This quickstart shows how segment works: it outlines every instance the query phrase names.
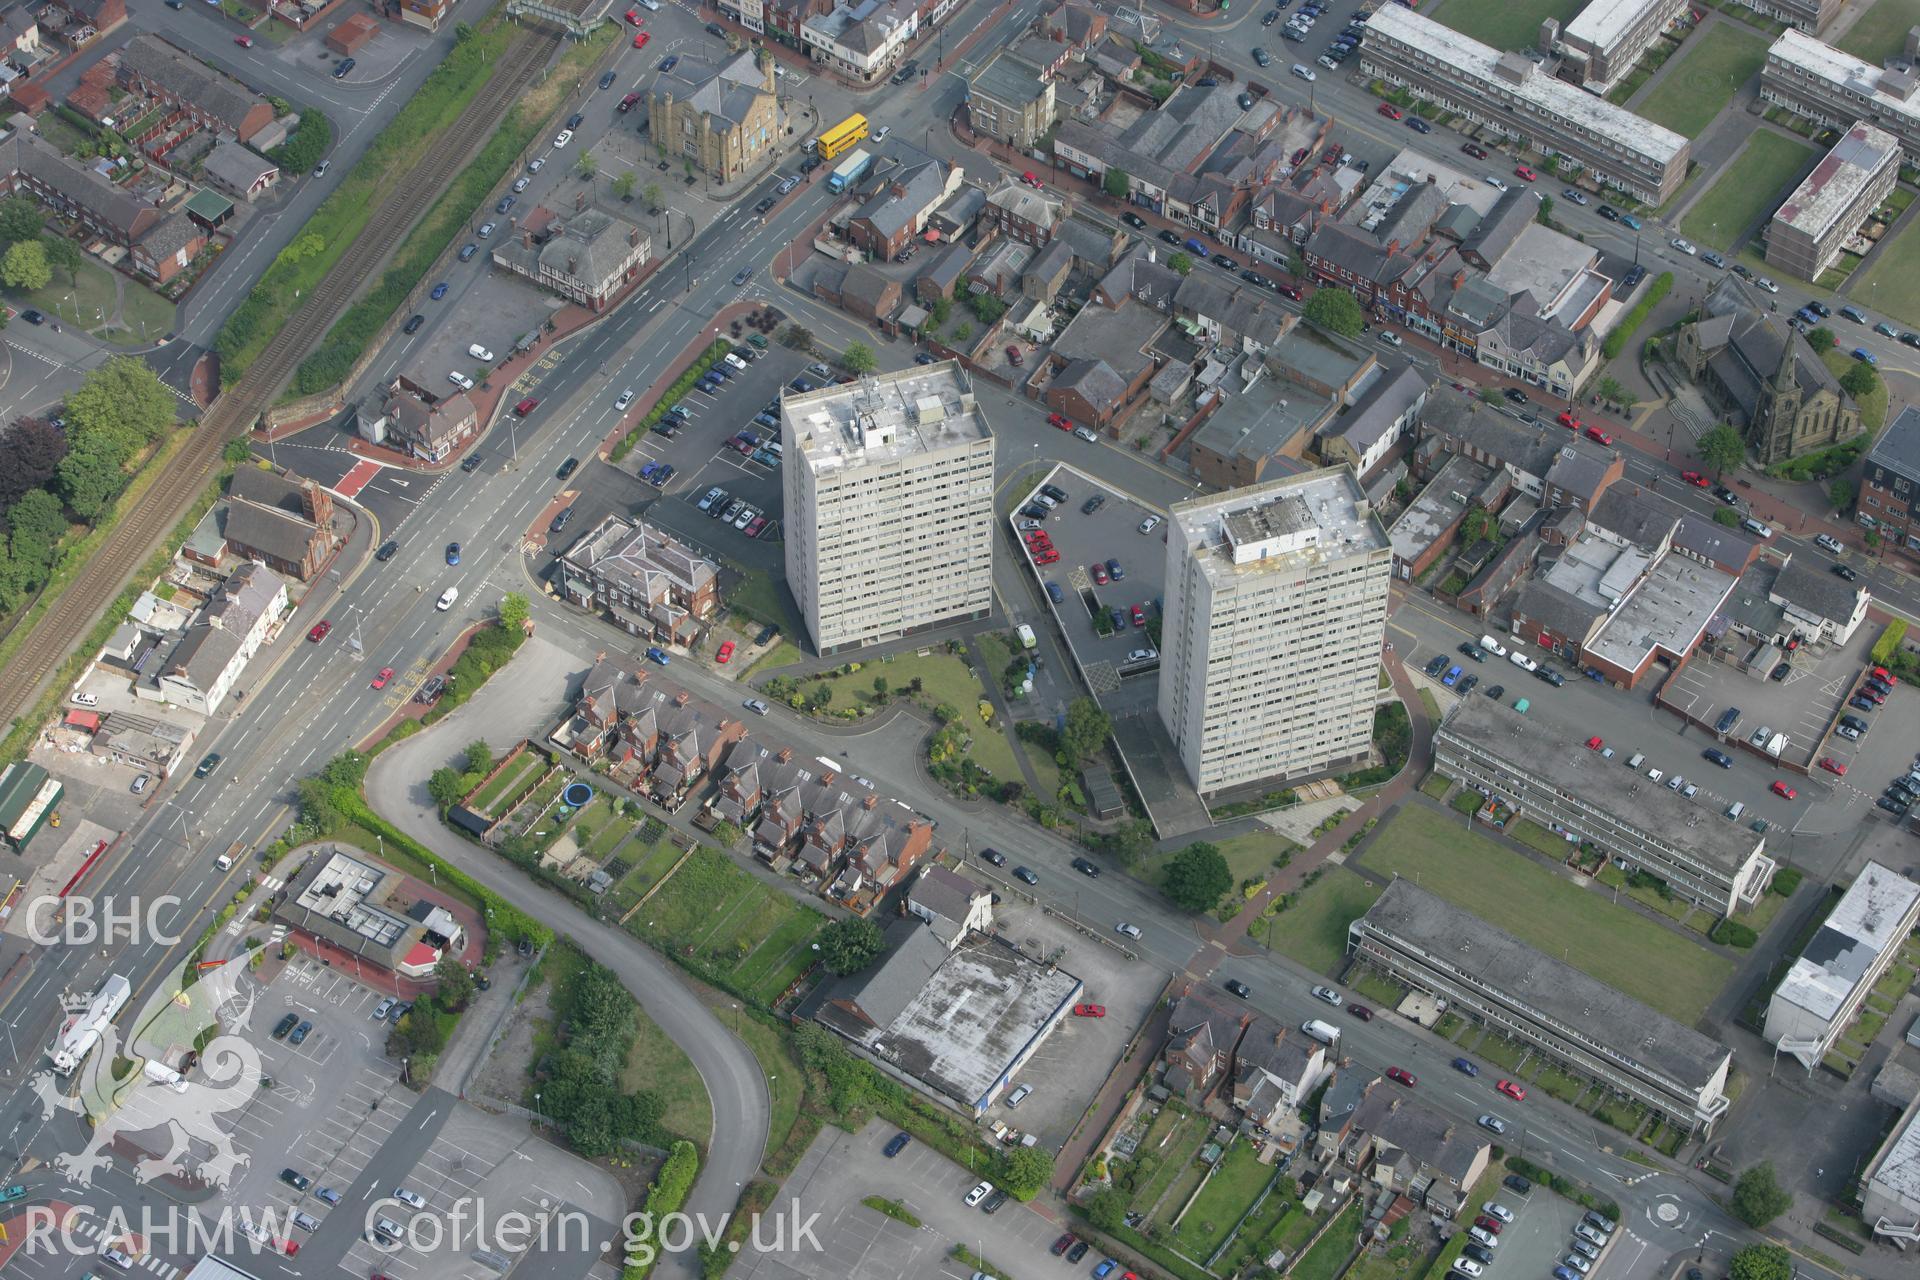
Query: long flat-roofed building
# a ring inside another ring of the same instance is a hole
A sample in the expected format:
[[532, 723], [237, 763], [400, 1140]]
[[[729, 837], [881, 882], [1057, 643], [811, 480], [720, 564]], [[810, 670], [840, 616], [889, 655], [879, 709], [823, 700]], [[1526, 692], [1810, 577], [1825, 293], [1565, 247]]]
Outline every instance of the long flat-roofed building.
[[1687, 8], [1687, 0], [1593, 0], [1561, 28], [1556, 42], [1564, 60], [1561, 74], [1590, 92], [1605, 95], [1631, 72], [1645, 51]]
[[1861, 1184], [1862, 1218], [1876, 1237], [1883, 1237], [1902, 1249], [1920, 1242], [1920, 1097], [1915, 1097], [1868, 1166]]
[[1369, 751], [1392, 560], [1391, 544], [1353, 471], [1340, 466], [1177, 503], [1170, 512], [1158, 710], [1191, 780], [1202, 795], [1276, 778], [1306, 775], [1363, 759]]
[[1765, 839], [1743, 824], [1728, 821], [1713, 806], [1690, 801], [1620, 762], [1585, 748], [1583, 732], [1535, 714], [1521, 714], [1495, 698], [1459, 699], [1434, 737], [1435, 768], [1445, 776], [1499, 800], [1548, 829], [1591, 842], [1625, 869], [1642, 869], [1664, 880], [1677, 895], [1720, 914], [1729, 914], [1760, 897], [1776, 864], [1764, 855]]
[[950, 360], [783, 398], [782, 415], [786, 576], [819, 653], [826, 654], [914, 634], [944, 623], [985, 617], [992, 608], [994, 441], [964, 370]]
[[1908, 164], [1920, 164], [1920, 76], [1910, 70], [1878, 67], [1797, 30], [1786, 30], [1769, 49], [1762, 71], [1761, 100], [1780, 105], [1804, 117], [1838, 129], [1849, 129], [1856, 121], [1865, 121], [1891, 134], [1900, 142]]
[[1897, 139], [1885, 131], [1863, 121], [1856, 121], [1777, 210], [1767, 232], [1766, 262], [1800, 279], [1815, 282], [1838, 258], [1844, 246], [1893, 189], [1898, 177], [1903, 152]]
[[1689, 142], [1682, 136], [1546, 73], [1521, 53], [1503, 53], [1394, 3], [1381, 6], [1369, 21], [1360, 56], [1363, 71], [1519, 140], [1529, 148], [1564, 157], [1589, 169], [1601, 181], [1650, 204], [1662, 204], [1677, 191], [1688, 170]]
[[1777, 1050], [1795, 1056], [1810, 1072], [1818, 1066], [1857, 1013], [1862, 1001], [1899, 953], [1920, 918], [1920, 884], [1870, 860], [1821, 926], [1770, 998], [1763, 1035]]
[[1731, 1054], [1726, 1047], [1567, 964], [1536, 949], [1411, 881], [1396, 878], [1367, 912], [1349, 926], [1349, 951], [1357, 958], [1448, 1002], [1449, 1010], [1526, 1041], [1580, 1073], [1606, 1083], [1690, 1130], [1709, 1129], [1725, 1113]]
[[1741, 4], [1757, 13], [1807, 33], [1816, 35], [1823, 30], [1842, 9], [1846, 0], [1737, 0]]

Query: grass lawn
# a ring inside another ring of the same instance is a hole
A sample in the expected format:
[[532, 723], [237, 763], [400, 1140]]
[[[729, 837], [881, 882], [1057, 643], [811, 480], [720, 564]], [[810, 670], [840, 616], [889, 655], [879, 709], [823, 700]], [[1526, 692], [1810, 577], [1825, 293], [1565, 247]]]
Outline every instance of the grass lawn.
[[[659, 946], [691, 950], [691, 960], [766, 1005], [804, 972], [812, 960], [807, 941], [821, 922], [821, 915], [757, 881], [722, 854], [703, 846], [698, 849], [626, 925], [628, 931]], [[629, 905], [640, 896], [627, 885], [664, 873], [672, 846], [663, 840], [657, 850], [622, 880], [615, 906]], [[656, 869], [656, 859], [667, 859]]]
[[1181, 1221], [1173, 1236], [1176, 1247], [1187, 1256], [1204, 1260], [1220, 1246], [1273, 1176], [1273, 1167], [1258, 1162], [1252, 1143], [1236, 1141], [1222, 1158], [1221, 1164]]
[[[781, 627], [784, 636], [802, 635], [804, 625], [782, 583], [763, 570], [743, 573], [728, 595], [727, 602], [733, 609], [763, 624], [773, 624]], [[775, 652], [786, 645], [784, 641], [776, 646]]]
[[1437, 801], [1444, 801], [1453, 785], [1452, 780], [1435, 772], [1420, 787], [1422, 793]]
[[1838, 45], [1841, 50], [1859, 57], [1875, 67], [1882, 66], [1887, 58], [1902, 51], [1908, 29], [1920, 20], [1920, 9], [1910, 0], [1877, 0], [1873, 7], [1858, 18]]
[[1574, 851], [1574, 847], [1559, 836], [1536, 823], [1523, 818], [1511, 823], [1508, 833], [1512, 838], [1549, 857], [1562, 861]]
[[770, 1119], [766, 1150], [769, 1155], [784, 1146], [798, 1117], [805, 1090], [804, 1074], [788, 1049], [786, 1040], [778, 1031], [751, 1017], [741, 1019], [738, 1025], [739, 1034], [753, 1052], [763, 1074], [768, 1081], [770, 1098]]
[[[1883, 374], [1873, 390], [1858, 400], [1863, 427], [1870, 435], [1879, 431], [1886, 420], [1889, 393]], [[1855, 362], [1849, 352], [1853, 349], [1842, 344], [1823, 353], [1822, 360], [1836, 377], [1843, 376]], [[1850, 296], [1857, 298], [1864, 296], [1872, 298], [1874, 303], [1880, 301], [1874, 291], [1856, 288]], [[1904, 285], [1894, 296], [1912, 296], [1912, 290]], [[1912, 305], [1902, 298], [1901, 305]]]
[[[1264, 828], [1214, 843], [1227, 861], [1236, 885], [1247, 879], [1268, 880], [1275, 872], [1275, 861], [1282, 855], [1299, 849], [1295, 843], [1279, 833]], [[1152, 856], [1143, 862], [1142, 878], [1156, 883], [1162, 867], [1177, 851]]]
[[1705, 247], [1728, 251], [1737, 240], [1758, 226], [1775, 209], [1814, 152], [1811, 147], [1768, 131], [1756, 131], [1719, 179], [1689, 211], [1680, 225], [1684, 235]]
[[1757, 33], [1722, 24], [1693, 36], [1675, 66], [1668, 68], [1663, 79], [1635, 108], [1636, 113], [1689, 138], [1697, 138], [1729, 103], [1735, 92], [1762, 68], [1769, 42]]
[[536, 751], [523, 752], [512, 765], [504, 768], [472, 798], [472, 807], [478, 812], [493, 814], [492, 806], [503, 803], [517, 796], [520, 790], [530, 784], [537, 772], [550, 763]]
[[688, 1139], [704, 1150], [711, 1132], [712, 1113], [710, 1100], [704, 1085], [686, 1054], [641, 1010], [636, 1010], [637, 1034], [618, 1083], [625, 1093], [651, 1088], [663, 1101], [662, 1125], [670, 1134]]
[[1165, 1194], [1171, 1184], [1194, 1166], [1195, 1157], [1209, 1135], [1210, 1125], [1203, 1119], [1183, 1110], [1178, 1113], [1178, 1124], [1171, 1130], [1171, 1136], [1139, 1151], [1135, 1158], [1153, 1158], [1161, 1162], [1143, 1186], [1139, 1187], [1129, 1207], [1133, 1212], [1148, 1213]]
[[1582, 0], [1448, 0], [1436, 18], [1441, 24], [1500, 49], [1514, 49], [1529, 45], [1536, 39], [1541, 21], [1547, 18], [1559, 19], [1562, 26], [1585, 6]]
[[29, 291], [5, 289], [5, 298], [17, 307], [36, 307], [50, 317], [94, 331], [103, 329], [113, 318], [116, 308], [124, 306], [121, 329], [132, 331], [134, 341], [140, 341], [142, 320], [154, 339], [174, 329], [175, 311], [173, 304], [129, 278], [117, 281], [124, 292], [124, 304], [116, 300], [116, 273], [95, 260], [84, 257], [75, 282], [70, 284], [66, 272], [56, 269], [51, 282], [43, 288]]
[[1301, 1258], [1290, 1274], [1293, 1280], [1334, 1280], [1354, 1251], [1354, 1238], [1360, 1224], [1363, 1201], [1355, 1198], [1341, 1213], [1339, 1218], [1305, 1256]]
[[[1331, 866], [1315, 883], [1296, 895], [1292, 905], [1275, 919], [1271, 932], [1273, 949], [1316, 972], [1329, 975], [1339, 967], [1345, 955], [1348, 925], [1365, 912], [1385, 889], [1385, 883], [1377, 880], [1371, 882], [1343, 866]], [[1264, 939], [1267, 932], [1265, 923], [1254, 925], [1253, 936]]]
[[1476, 1051], [1477, 1055], [1509, 1071], [1516, 1071], [1528, 1052], [1527, 1045], [1490, 1033]]
[[763, 671], [772, 671], [801, 661], [804, 656], [801, 650], [784, 638], [778, 641], [764, 654], [754, 662], [747, 672], [749, 678]]
[[[1378, 831], [1365, 856], [1368, 869], [1382, 876], [1390, 872], [1419, 877], [1419, 884], [1548, 953], [1560, 949], [1566, 962], [1683, 1022], [1693, 1024], [1732, 974], [1732, 962], [1507, 851], [1440, 814], [1409, 807]], [[1487, 893], [1488, 885], [1499, 885], [1499, 893]]]
[[[1911, 287], [1913, 281], [1920, 278], [1920, 235], [1910, 223], [1882, 247], [1878, 255], [1859, 279], [1850, 296], [1856, 299], [1866, 299], [1869, 304], [1906, 323], [1909, 327], [1920, 328], [1920, 292]], [[1890, 286], [1883, 295], [1874, 285], [1886, 282]]]
[[900, 695], [918, 678], [921, 682], [921, 692], [912, 699], [928, 711], [944, 703], [958, 710], [972, 740], [969, 757], [1000, 781], [1018, 780], [1023, 777], [1005, 728], [997, 714], [992, 724], [982, 723], [976, 706], [987, 694], [981, 680], [996, 680], [998, 674], [984, 671], [977, 679], [965, 659], [938, 647], [924, 656], [905, 654], [857, 664], [858, 669], [844, 675], [809, 677], [804, 686], [808, 688], [824, 681], [834, 688], [834, 698], [827, 711], [872, 703], [874, 678], [885, 678], [891, 695]]

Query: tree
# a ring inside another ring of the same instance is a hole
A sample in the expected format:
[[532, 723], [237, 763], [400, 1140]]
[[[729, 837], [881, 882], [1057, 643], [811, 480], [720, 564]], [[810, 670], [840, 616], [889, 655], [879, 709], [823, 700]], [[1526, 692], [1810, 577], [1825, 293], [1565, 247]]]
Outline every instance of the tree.
[[1007, 304], [997, 296], [989, 293], [970, 294], [965, 303], [982, 324], [990, 325], [996, 322], [1007, 313]]
[[1729, 508], [1721, 507], [1712, 514], [1715, 522], [1730, 528], [1738, 527], [1741, 522], [1741, 518], [1736, 512]]
[[1541, 225], [1550, 227], [1552, 222], [1553, 198], [1546, 195], [1540, 195], [1538, 202], [1538, 208], [1536, 214], [1536, 221]]
[[789, 323], [782, 335], [782, 341], [788, 346], [801, 351], [810, 351], [814, 342], [814, 336], [810, 330], [796, 323]]
[[876, 676], [873, 681], [874, 696], [877, 701], [885, 701], [889, 691], [889, 683], [884, 676]]
[[1107, 195], [1117, 200], [1125, 199], [1130, 188], [1130, 177], [1125, 171], [1114, 167], [1108, 167], [1102, 175], [1102, 188]]
[[1080, 697], [1069, 705], [1061, 735], [1062, 747], [1076, 767], [1102, 750], [1111, 731], [1111, 719], [1091, 697]]
[[303, 822], [321, 832], [329, 832], [339, 828], [343, 819], [337, 800], [337, 790], [317, 777], [301, 779], [297, 788], [301, 818]]
[[1702, 462], [1717, 478], [1741, 465], [1747, 455], [1743, 440], [1735, 428], [1723, 422], [1710, 429], [1699, 438], [1696, 446]]
[[29, 291], [43, 288], [51, 282], [52, 274], [44, 245], [37, 239], [16, 242], [8, 248], [0, 264], [0, 279], [8, 288]]
[[1175, 855], [1166, 866], [1163, 879], [1163, 890], [1169, 900], [1183, 909], [1194, 912], [1211, 910], [1233, 886], [1232, 874], [1224, 856], [1213, 844], [1195, 841]]
[[1348, 290], [1336, 288], [1321, 288], [1307, 302], [1302, 315], [1307, 321], [1329, 332], [1349, 338], [1357, 336], [1362, 330], [1364, 317], [1357, 299]]
[[1822, 326], [1810, 330], [1805, 333], [1806, 340], [1817, 354], [1823, 354], [1834, 347], [1838, 343], [1835, 333], [1829, 328]]
[[499, 621], [502, 628], [510, 632], [523, 630], [530, 614], [530, 605], [526, 596], [519, 593], [508, 593], [502, 597], [499, 607]]
[[831, 972], [843, 976], [856, 973], [868, 967], [886, 947], [879, 925], [868, 919], [850, 918], [834, 921], [821, 931], [818, 940], [822, 961]]
[[124, 467], [131, 452], [121, 444], [110, 440], [77, 440], [58, 466], [58, 492], [72, 511], [83, 520], [93, 522], [108, 512], [124, 486], [126, 478]]
[[1792, 1197], [1779, 1183], [1771, 1162], [1763, 1162], [1744, 1171], [1734, 1186], [1731, 1206], [1734, 1214], [1749, 1226], [1759, 1230], [1792, 1206]]
[[466, 785], [462, 775], [451, 767], [440, 767], [430, 775], [427, 784], [429, 794], [437, 806], [444, 809], [456, 804], [466, 792]]
[[1480, 404], [1500, 404], [1500, 393], [1491, 387], [1481, 387], [1480, 392]]
[[615, 176], [611, 182], [611, 190], [614, 195], [624, 201], [632, 198], [638, 181], [638, 173], [632, 170], [626, 170]]
[[1005, 1156], [1001, 1177], [1001, 1184], [1013, 1198], [1024, 1203], [1032, 1200], [1051, 1182], [1055, 1162], [1051, 1152], [1037, 1146], [1016, 1148]]
[[464, 748], [463, 757], [466, 767], [466, 772], [483, 776], [491, 770], [493, 762], [492, 750], [484, 740], [474, 740]]
[[83, 266], [84, 258], [78, 246], [64, 236], [44, 236], [40, 241], [50, 267], [68, 275], [70, 285], [76, 285], [78, 273]]
[[445, 953], [435, 965], [434, 974], [437, 981], [436, 999], [443, 1009], [450, 1013], [463, 1009], [475, 990], [473, 976], [457, 957], [450, 953]]
[[176, 420], [177, 400], [150, 367], [134, 357], [117, 356], [93, 371], [68, 398], [66, 413], [69, 434], [77, 448], [79, 438], [91, 432], [111, 432], [123, 437], [130, 450], [159, 439]]
[[6, 466], [0, 469], [0, 512], [8, 509], [29, 491], [44, 486], [56, 476], [60, 461], [69, 449], [65, 435], [43, 418], [23, 417], [15, 421], [0, 437], [0, 449], [6, 458]]
[[1168, 268], [1183, 276], [1191, 272], [1194, 266], [1193, 258], [1185, 252], [1174, 252], [1167, 260]]
[[0, 201], [0, 243], [10, 244], [39, 238], [44, 227], [44, 216], [37, 201], [24, 195], [14, 195]]
[[59, 542], [67, 527], [58, 499], [43, 489], [32, 489], [25, 494], [7, 511], [11, 557], [41, 581], [52, 565]]
[[862, 342], [853, 342], [846, 347], [841, 356], [840, 363], [850, 372], [858, 376], [873, 372], [877, 367], [877, 361], [871, 348]]
[[1837, 512], [1844, 512], [1852, 506], [1856, 495], [1854, 484], [1843, 478], [1834, 478], [1828, 486], [1828, 497], [1831, 505]]
[[1749, 1245], [1738, 1251], [1730, 1261], [1730, 1280], [1791, 1280], [1794, 1274], [1792, 1255], [1784, 1246], [1769, 1244]]
[[1611, 375], [1603, 375], [1596, 384], [1595, 393], [1604, 401], [1617, 404], [1629, 401], [1630, 394], [1625, 386], [1616, 378]]
[[834, 696], [834, 690], [831, 684], [823, 681], [815, 686], [812, 691], [810, 701], [815, 707], [824, 709], [831, 704]]
[[1153, 825], [1148, 819], [1137, 819], [1125, 823], [1106, 836], [1103, 847], [1124, 866], [1131, 865], [1152, 848], [1156, 837]]
[[928, 307], [930, 316], [936, 326], [945, 326], [950, 318], [952, 309], [950, 299], [942, 295], [936, 295]]
[[663, 192], [657, 183], [649, 182], [640, 190], [641, 198], [651, 207], [657, 208], [660, 204]]
[[1856, 361], [1839, 379], [1841, 388], [1857, 400], [1869, 395], [1879, 387], [1880, 379], [1873, 366], [1864, 361]]
[[1088, 1221], [1097, 1229], [1110, 1235], [1124, 1225], [1128, 1199], [1114, 1187], [1104, 1187], [1087, 1200], [1086, 1207]]
[[745, 834], [739, 826], [729, 821], [723, 820], [716, 824], [709, 834], [713, 841], [724, 849], [731, 849], [738, 845]]
[[598, 161], [590, 148], [581, 152], [576, 163], [576, 169], [579, 175], [584, 178], [593, 178], [598, 170]]

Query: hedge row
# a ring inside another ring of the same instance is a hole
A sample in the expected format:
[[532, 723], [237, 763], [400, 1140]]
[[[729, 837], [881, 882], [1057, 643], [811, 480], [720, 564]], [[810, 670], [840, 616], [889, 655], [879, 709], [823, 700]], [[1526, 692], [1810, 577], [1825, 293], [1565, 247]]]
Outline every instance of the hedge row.
[[299, 123], [287, 141], [269, 151], [269, 158], [295, 177], [310, 170], [324, 158], [333, 141], [333, 128], [328, 118], [318, 110], [309, 108], [303, 111]]
[[619, 441], [610, 452], [609, 461], [618, 462], [628, 455], [650, 429], [662, 419], [670, 408], [688, 394], [703, 375], [733, 349], [730, 343], [716, 339], [650, 408], [635, 428]]
[[1603, 342], [1603, 355], [1610, 360], [1619, 355], [1634, 332], [1647, 318], [1658, 303], [1663, 300], [1672, 287], [1673, 275], [1664, 271], [1650, 285], [1646, 294], [1621, 320]]
[[[648, 1218], [657, 1228], [666, 1216], [680, 1211], [698, 1173], [698, 1158], [693, 1143], [683, 1139], [675, 1142], [668, 1157], [649, 1186], [644, 1206]], [[623, 1270], [623, 1280], [640, 1280], [649, 1274], [658, 1256], [658, 1239], [635, 1241], [640, 1247], [629, 1255]]]
[[1897, 654], [1907, 631], [1908, 625], [1905, 619], [1897, 617], [1890, 621], [1880, 638], [1874, 644], [1871, 655], [1876, 664], [1884, 666]]
[[1521, 1158], [1509, 1156], [1506, 1165], [1512, 1171], [1547, 1186], [1562, 1196], [1597, 1212], [1617, 1223], [1622, 1219], [1618, 1203], [1589, 1192], [1579, 1183]]

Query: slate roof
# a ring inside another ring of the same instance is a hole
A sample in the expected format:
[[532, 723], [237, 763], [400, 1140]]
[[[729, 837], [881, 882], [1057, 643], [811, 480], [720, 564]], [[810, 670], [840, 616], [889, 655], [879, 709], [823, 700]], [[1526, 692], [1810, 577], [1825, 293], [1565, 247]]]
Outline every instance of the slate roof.
[[222, 137], [216, 144], [202, 163], [208, 177], [232, 189], [245, 191], [264, 175], [276, 174], [279, 170], [275, 164], [234, 140]]
[[184, 213], [176, 212], [168, 216], [138, 241], [138, 247], [157, 261], [163, 261], [190, 247], [196, 240], [204, 240], [205, 232]]
[[36, 135], [18, 131], [0, 144], [0, 172], [28, 174], [114, 228], [129, 241], [137, 241], [149, 228], [162, 220], [164, 213], [93, 170], [68, 158]]
[[1696, 338], [1717, 381], [1750, 419], [1756, 414], [1763, 389], [1771, 383], [1781, 367], [1784, 350], [1790, 343], [1794, 361], [1793, 377], [1805, 397], [1827, 389], [1851, 404], [1834, 375], [1797, 330], [1783, 324], [1776, 325], [1772, 316], [1751, 305], [1737, 283], [1730, 287], [1716, 287], [1707, 298], [1708, 316], [1697, 323]]
[[1898, 415], [1869, 452], [1866, 460], [1869, 466], [1877, 465], [1884, 467], [1920, 484], [1920, 406], [1908, 406]]
[[243, 643], [242, 635], [204, 622], [188, 628], [166, 659], [158, 675], [181, 679], [203, 693], [210, 689], [240, 653]]
[[944, 920], [957, 924], [967, 918], [971, 911], [973, 900], [984, 891], [979, 884], [945, 867], [928, 864], [915, 880], [908, 896], [912, 902]]
[[1796, 555], [1781, 570], [1773, 585], [1773, 592], [1790, 604], [1819, 617], [1843, 623], [1853, 617], [1861, 590], [1857, 585], [1845, 581]]
[[131, 74], [206, 113], [236, 132], [245, 124], [248, 113], [266, 101], [240, 83], [157, 36], [143, 33], [130, 40], [120, 53], [122, 74]]
[[1064, 200], [1045, 192], [1037, 191], [1016, 179], [1008, 179], [987, 196], [987, 204], [1004, 211], [1011, 218], [1048, 229], [1064, 215]]
[[1082, 358], [1071, 361], [1052, 383], [1053, 388], [1077, 391], [1087, 402], [1097, 407], [1110, 407], [1118, 405], [1125, 394], [1126, 384], [1117, 372], [1103, 360]]
[[[914, 219], [924, 213], [945, 187], [947, 168], [943, 162], [930, 160], [908, 166], [891, 177], [886, 185], [855, 213], [854, 219], [870, 223], [877, 233], [888, 239], [911, 225]], [[894, 194], [897, 188], [904, 194]]]
[[1499, 197], [1492, 208], [1466, 237], [1461, 246], [1462, 255], [1483, 269], [1491, 268], [1510, 250], [1538, 214], [1539, 200], [1531, 187], [1516, 186]]
[[684, 103], [709, 117], [713, 127], [725, 132], [745, 122], [758, 98], [765, 95], [765, 73], [756, 64], [751, 51], [719, 63], [698, 57], [683, 57], [673, 70], [657, 77], [652, 92], [674, 103]]
[[206, 609], [205, 618], [209, 623], [237, 633], [244, 633], [269, 610], [285, 584], [270, 568], [258, 562], [248, 561], [238, 566], [216, 590]]
[[1599, 491], [1615, 455], [1577, 441], [1569, 440], [1561, 444], [1545, 478], [1546, 484], [1559, 488], [1589, 503]]
[[1656, 500], [1653, 495], [1634, 486], [1614, 485], [1606, 491], [1588, 514], [1588, 523], [1611, 531], [1628, 541], [1650, 550], [1660, 547], [1671, 537], [1679, 521], [1679, 514]]
[[1401, 278], [1413, 267], [1415, 259], [1406, 253], [1395, 250], [1358, 228], [1342, 223], [1328, 222], [1319, 226], [1308, 239], [1306, 249], [1309, 254], [1350, 273], [1357, 279], [1384, 286]]
[[1324, 437], [1345, 439], [1357, 453], [1363, 454], [1394, 428], [1409, 407], [1427, 393], [1427, 380], [1409, 365], [1385, 368], [1358, 401], [1320, 434]]
[[1523, 585], [1511, 611], [1517, 617], [1522, 617], [1561, 636], [1584, 642], [1608, 612], [1603, 604], [1583, 600], [1543, 579], [1535, 579]]
[[1353, 1129], [1406, 1153], [1420, 1163], [1444, 1173], [1453, 1183], [1463, 1183], [1472, 1170], [1475, 1160], [1489, 1145], [1468, 1122], [1459, 1121], [1416, 1102], [1401, 1087], [1377, 1080], [1370, 1085], [1353, 1113]]

